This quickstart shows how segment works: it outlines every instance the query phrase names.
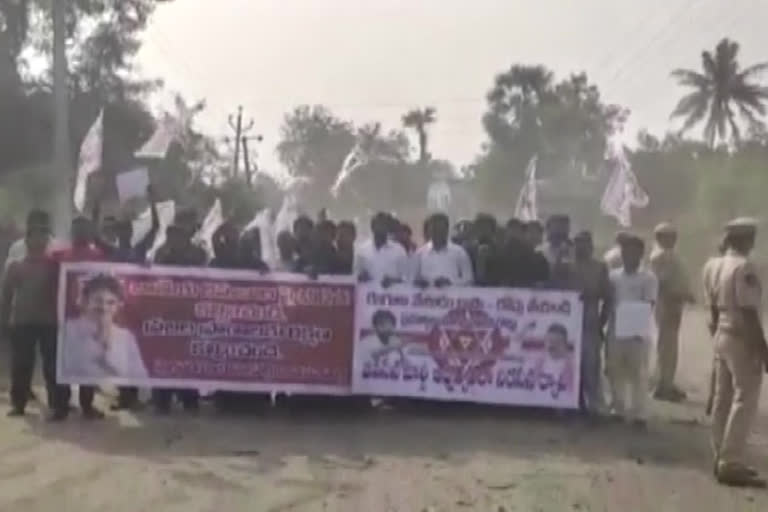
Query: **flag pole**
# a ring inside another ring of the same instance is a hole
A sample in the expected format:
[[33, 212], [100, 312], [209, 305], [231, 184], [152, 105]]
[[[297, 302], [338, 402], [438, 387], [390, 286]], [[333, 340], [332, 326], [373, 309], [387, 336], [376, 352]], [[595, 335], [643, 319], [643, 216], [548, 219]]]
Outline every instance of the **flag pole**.
[[71, 185], [72, 165], [70, 153], [69, 120], [69, 104], [67, 78], [66, 36], [65, 10], [67, 2], [59, 1], [52, 1], [53, 33], [53, 80], [54, 144], [54, 155], [50, 170], [52, 175], [51, 185], [54, 190], [52, 197], [51, 211], [54, 221], [54, 233], [58, 236], [62, 237], [67, 235], [71, 219]]

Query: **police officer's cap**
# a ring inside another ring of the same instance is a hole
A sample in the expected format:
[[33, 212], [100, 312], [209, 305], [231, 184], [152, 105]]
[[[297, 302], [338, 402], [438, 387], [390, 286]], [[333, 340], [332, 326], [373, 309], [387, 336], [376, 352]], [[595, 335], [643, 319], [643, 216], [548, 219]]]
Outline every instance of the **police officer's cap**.
[[676, 229], [671, 223], [667, 222], [662, 222], [656, 226], [654, 230], [654, 234], [659, 235], [673, 235], [677, 233]]
[[738, 235], [743, 234], [751, 234], [756, 232], [758, 223], [756, 219], [748, 217], [739, 217], [728, 222], [725, 227], [726, 234]]

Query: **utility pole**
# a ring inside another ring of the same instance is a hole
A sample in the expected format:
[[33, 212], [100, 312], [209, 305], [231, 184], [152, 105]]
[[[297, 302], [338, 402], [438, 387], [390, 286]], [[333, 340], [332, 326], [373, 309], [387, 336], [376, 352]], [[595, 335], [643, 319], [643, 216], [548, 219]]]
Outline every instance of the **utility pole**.
[[233, 176], [237, 176], [239, 172], [239, 165], [240, 145], [244, 134], [252, 129], [254, 125], [253, 119], [250, 119], [247, 125], [243, 127], [242, 117], [243, 113], [243, 107], [239, 106], [236, 118], [232, 115], [229, 116], [228, 121], [229, 125], [235, 132], [235, 146], [233, 168]]
[[53, 31], [53, 66], [54, 92], [53, 96], [54, 128], [54, 156], [51, 166], [51, 185], [54, 191], [52, 210], [55, 225], [54, 230], [57, 235], [62, 236], [68, 233], [72, 209], [71, 205], [72, 197], [71, 179], [73, 174], [70, 152], [69, 123], [69, 104], [67, 78], [68, 70], [66, 51], [66, 29], [65, 14], [67, 1], [52, 0]]
[[253, 175], [258, 172], [258, 163], [254, 161], [254, 173], [251, 172], [250, 163], [250, 157], [249, 148], [248, 144], [249, 140], [254, 140], [257, 142], [261, 142], [264, 138], [260, 135], [255, 136], [242, 136], [241, 140], [243, 148], [244, 163], [246, 176], [246, 180], [249, 187], [253, 187]]

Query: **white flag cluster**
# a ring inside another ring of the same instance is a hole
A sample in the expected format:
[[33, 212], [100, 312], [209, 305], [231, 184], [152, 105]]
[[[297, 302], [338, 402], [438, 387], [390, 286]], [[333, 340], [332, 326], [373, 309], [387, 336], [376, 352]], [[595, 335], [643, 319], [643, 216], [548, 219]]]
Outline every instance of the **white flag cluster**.
[[266, 262], [270, 265], [274, 264], [279, 258], [276, 246], [274, 227], [271, 217], [271, 213], [269, 209], [265, 208], [256, 213], [255, 217], [242, 229], [242, 234], [247, 233], [255, 228], [259, 228], [262, 255], [261, 253], [262, 260]]
[[368, 158], [362, 150], [361, 145], [355, 145], [345, 159], [334, 183], [331, 188], [331, 192], [334, 197], [338, 195], [340, 188], [349, 178], [357, 170], [368, 163]]
[[644, 208], [649, 204], [649, 197], [639, 184], [624, 150], [623, 147], [612, 150], [608, 157], [614, 168], [601, 200], [601, 210], [605, 215], [614, 217], [621, 227], [631, 227], [631, 207]]
[[299, 216], [298, 202], [296, 196], [292, 193], [286, 193], [283, 199], [281, 207], [275, 218], [274, 227], [274, 232], [275, 236], [279, 235], [282, 231], [292, 232], [294, 222]]
[[[159, 228], [153, 246], [148, 252], [147, 257], [151, 259], [159, 248], [165, 243], [166, 237], [166, 231], [173, 221], [175, 216], [175, 201], [169, 200], [156, 204], [159, 220]], [[149, 208], [137, 217], [133, 222], [133, 237], [132, 244], [134, 245], [140, 241], [149, 231], [151, 227], [151, 212]]]
[[152, 135], [135, 154], [137, 158], [160, 159], [164, 159], [173, 143], [182, 139], [186, 128], [195, 112], [195, 109], [188, 108], [180, 98], [177, 98], [176, 104], [177, 118], [167, 113], [164, 117], [158, 124]]
[[78, 160], [78, 168], [73, 197], [74, 205], [79, 212], [83, 212], [85, 206], [88, 177], [93, 173], [100, 169], [102, 162], [103, 136], [103, 117], [104, 113], [102, 109], [95, 121], [88, 131], [81, 145]]
[[445, 212], [450, 206], [452, 202], [452, 193], [449, 184], [444, 180], [440, 180], [432, 183], [428, 189], [427, 198], [427, 206], [429, 211], [434, 212]]
[[530, 160], [526, 169], [525, 182], [520, 191], [517, 201], [515, 211], [515, 217], [526, 222], [538, 220], [537, 182], [536, 172], [537, 168], [537, 162], [538, 156], [534, 155]]
[[221, 201], [217, 198], [213, 205], [206, 215], [198, 231], [193, 237], [193, 242], [202, 245], [208, 251], [209, 256], [213, 256], [212, 238], [217, 229], [224, 223], [223, 211]]

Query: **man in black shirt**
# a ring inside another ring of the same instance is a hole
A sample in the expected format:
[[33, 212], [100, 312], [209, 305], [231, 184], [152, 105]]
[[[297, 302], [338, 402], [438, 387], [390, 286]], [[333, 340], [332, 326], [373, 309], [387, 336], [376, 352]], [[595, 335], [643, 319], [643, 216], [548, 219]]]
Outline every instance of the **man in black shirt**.
[[293, 234], [295, 241], [295, 251], [296, 255], [294, 263], [294, 272], [305, 273], [310, 271], [313, 260], [313, 249], [314, 223], [309, 217], [302, 215], [295, 220], [293, 226]]
[[[129, 219], [118, 220], [114, 218], [106, 218], [102, 230], [104, 237], [96, 237], [95, 243], [104, 253], [108, 260], [117, 263], [142, 263], [146, 260], [147, 254], [155, 242], [156, 236], [160, 226], [159, 216], [152, 188], [148, 186], [147, 193], [150, 202], [151, 222], [150, 230], [134, 245], [132, 245], [133, 233], [133, 225]], [[110, 406], [112, 410], [132, 409], [138, 406], [138, 387], [119, 387], [117, 401]], [[98, 204], [94, 210], [94, 219], [97, 223], [99, 219], [99, 209]], [[116, 240], [117, 244], [113, 244], [111, 239], [113, 235]]]
[[[174, 224], [168, 227], [166, 234], [167, 238], [166, 242], [158, 251], [155, 263], [165, 265], [196, 267], [205, 267], [207, 262], [207, 255], [204, 249], [192, 243], [191, 238], [193, 234], [188, 225]], [[158, 414], [166, 414], [170, 412], [171, 403], [174, 393], [178, 396], [185, 410], [195, 413], [199, 408], [199, 392], [194, 389], [175, 390], [167, 389], [153, 389], [152, 394], [152, 400]]]
[[531, 247], [526, 237], [525, 224], [517, 219], [512, 219], [506, 224], [505, 240], [502, 255], [501, 286], [508, 287], [530, 288], [546, 283], [549, 278], [549, 266], [544, 256]]
[[465, 248], [472, 262], [476, 285], [487, 287], [497, 286], [501, 285], [503, 269], [503, 256], [497, 234], [498, 228], [496, 220], [493, 216], [480, 213], [476, 218], [473, 224], [470, 240], [466, 243]]
[[318, 223], [313, 237], [312, 248], [312, 256], [310, 265], [307, 272], [314, 276], [320, 275], [337, 274], [339, 269], [339, 263], [337, 251], [335, 244], [337, 229], [335, 224], [329, 220], [323, 220]]
[[338, 261], [338, 273], [344, 275], [350, 275], [353, 273], [354, 253], [354, 246], [356, 238], [356, 228], [353, 222], [347, 221], [341, 221], [338, 226], [336, 240], [336, 246]]
[[[256, 270], [262, 273], [268, 272], [268, 268], [261, 258], [260, 241], [260, 233], [258, 228], [248, 231], [239, 239], [237, 230], [230, 222], [226, 222], [217, 229], [212, 238], [212, 244], [215, 256], [209, 267], [225, 269], [243, 269]], [[246, 412], [254, 406], [263, 405], [269, 402], [270, 396], [266, 394], [226, 391], [215, 391], [214, 396], [214, 402], [217, 409], [221, 412]]]

